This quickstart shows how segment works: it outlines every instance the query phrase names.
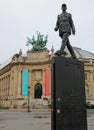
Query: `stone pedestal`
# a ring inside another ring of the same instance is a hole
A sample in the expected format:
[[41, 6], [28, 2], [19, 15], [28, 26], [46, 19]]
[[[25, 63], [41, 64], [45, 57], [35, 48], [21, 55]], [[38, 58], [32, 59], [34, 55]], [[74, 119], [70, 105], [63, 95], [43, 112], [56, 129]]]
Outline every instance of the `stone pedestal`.
[[86, 104], [85, 93], [85, 87], [84, 70], [84, 66], [83, 62], [76, 60], [71, 59], [62, 57], [54, 57], [52, 60], [52, 80], [51, 78], [52, 84], [52, 122], [52, 130], [87, 130], [87, 118], [85, 104]]
[[35, 52], [29, 51], [27, 53], [27, 62], [31, 62], [36, 63], [41, 62], [45, 61], [44, 62], [48, 60], [49, 60], [49, 51], [47, 50], [41, 50], [39, 51], [33, 51]]

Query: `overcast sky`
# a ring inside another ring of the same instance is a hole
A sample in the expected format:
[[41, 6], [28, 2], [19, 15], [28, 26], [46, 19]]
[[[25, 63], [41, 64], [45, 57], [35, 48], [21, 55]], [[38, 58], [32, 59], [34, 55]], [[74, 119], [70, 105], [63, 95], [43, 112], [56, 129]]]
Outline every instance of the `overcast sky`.
[[[56, 23], [57, 17], [57, 15], [61, 13], [61, 4], [66, 3], [68, 8], [67, 11], [68, 12], [72, 14], [73, 19], [76, 30], [76, 35], [71, 35], [70, 38], [71, 44], [76, 47], [81, 48], [84, 50], [87, 50], [93, 53], [94, 53], [94, 0], [0, 0], [0, 64], [1, 64], [14, 54], [19, 52], [20, 48], [22, 49], [23, 53], [26, 53], [28, 47], [25, 46], [28, 37], [32, 38], [32, 34], [36, 34], [37, 29], [41, 34], [48, 35], [48, 39], [47, 48], [51, 49], [52, 44], [54, 46], [55, 50], [59, 49], [61, 44], [61, 40], [59, 36], [58, 37], [58, 32], [55, 32], [54, 29]], [[33, 46], [29, 46], [30, 49]]]

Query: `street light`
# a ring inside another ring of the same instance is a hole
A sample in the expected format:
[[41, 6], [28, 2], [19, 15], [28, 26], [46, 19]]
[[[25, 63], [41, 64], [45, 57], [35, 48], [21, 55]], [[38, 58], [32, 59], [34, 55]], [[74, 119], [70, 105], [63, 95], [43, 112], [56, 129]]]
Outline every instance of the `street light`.
[[30, 87], [28, 85], [28, 103], [27, 112], [31, 112], [30, 109]]

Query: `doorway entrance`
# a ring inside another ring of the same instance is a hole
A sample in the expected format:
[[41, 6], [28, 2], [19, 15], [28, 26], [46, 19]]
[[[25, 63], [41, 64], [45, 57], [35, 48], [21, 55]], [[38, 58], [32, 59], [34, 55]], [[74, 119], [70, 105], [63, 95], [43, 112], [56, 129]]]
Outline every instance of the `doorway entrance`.
[[34, 88], [34, 95], [35, 99], [41, 99], [42, 93], [42, 85], [39, 83], [37, 83]]

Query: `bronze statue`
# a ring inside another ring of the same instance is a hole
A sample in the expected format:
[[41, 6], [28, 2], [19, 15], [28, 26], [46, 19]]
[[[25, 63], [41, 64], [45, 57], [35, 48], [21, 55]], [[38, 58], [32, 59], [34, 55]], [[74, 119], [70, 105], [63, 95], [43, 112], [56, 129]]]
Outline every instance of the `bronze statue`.
[[56, 53], [55, 54], [59, 56], [61, 56], [61, 55], [66, 53], [64, 51], [65, 47], [66, 45], [68, 49], [71, 54], [72, 58], [75, 59], [76, 59], [76, 56], [71, 45], [69, 41], [69, 38], [68, 38], [71, 34], [71, 30], [72, 32], [72, 34], [75, 35], [75, 26], [74, 26], [71, 14], [66, 12], [67, 8], [67, 5], [66, 4], [62, 4], [62, 12], [59, 16], [58, 14], [55, 30], [54, 28], [55, 31], [59, 30], [59, 35], [62, 39], [62, 44], [60, 50], [56, 51]]
[[28, 36], [27, 39], [27, 44], [31, 44], [33, 46], [31, 50], [33, 51], [37, 51], [47, 49], [45, 48], [47, 41], [48, 43], [48, 36], [47, 34], [44, 38], [44, 35], [41, 35], [37, 30], [37, 40], [33, 34], [33, 36], [31, 40]]

